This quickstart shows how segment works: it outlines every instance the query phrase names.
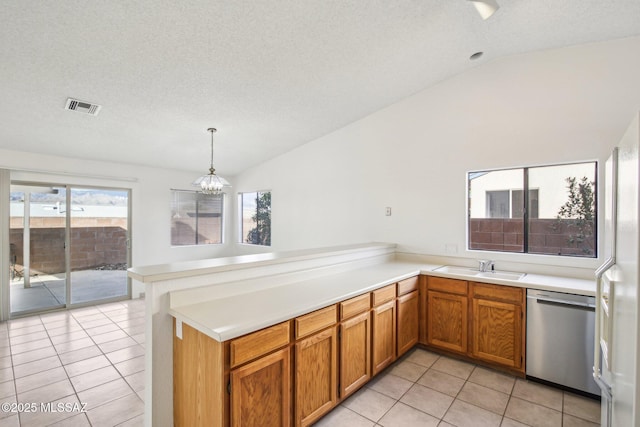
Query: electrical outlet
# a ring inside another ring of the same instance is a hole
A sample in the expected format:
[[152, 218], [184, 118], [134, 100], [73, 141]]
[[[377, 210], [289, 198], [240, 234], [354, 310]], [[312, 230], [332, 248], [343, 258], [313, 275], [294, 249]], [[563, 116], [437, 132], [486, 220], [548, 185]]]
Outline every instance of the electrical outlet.
[[391, 214], [391, 207], [386, 207], [386, 216], [391, 216], [392, 212]]

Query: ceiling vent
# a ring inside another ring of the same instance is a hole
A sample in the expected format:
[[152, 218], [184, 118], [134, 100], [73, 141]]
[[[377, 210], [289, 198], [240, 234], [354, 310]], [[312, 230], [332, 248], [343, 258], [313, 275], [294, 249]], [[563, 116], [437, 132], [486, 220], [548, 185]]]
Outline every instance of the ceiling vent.
[[92, 115], [97, 116], [101, 108], [100, 105], [90, 103], [82, 101], [76, 99], [68, 98], [66, 104], [65, 109], [75, 111]]

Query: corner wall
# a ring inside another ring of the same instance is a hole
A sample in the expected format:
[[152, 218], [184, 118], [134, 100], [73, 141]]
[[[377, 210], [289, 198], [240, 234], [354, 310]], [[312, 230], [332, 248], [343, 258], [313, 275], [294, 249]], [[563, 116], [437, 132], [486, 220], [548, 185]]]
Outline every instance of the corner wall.
[[[640, 109], [640, 37], [525, 54], [487, 62], [294, 150], [236, 176], [234, 191], [272, 190], [272, 250], [287, 250], [371, 241], [397, 242], [399, 251], [472, 258], [486, 258], [488, 253], [466, 251], [466, 172], [474, 170], [592, 160], [604, 161], [623, 134], [635, 112]], [[489, 255], [496, 260], [591, 268], [599, 264], [599, 260], [493, 253]], [[263, 251], [257, 247], [235, 246], [238, 253]], [[385, 207], [392, 207], [392, 216], [385, 216]], [[600, 174], [600, 192], [604, 188]]]

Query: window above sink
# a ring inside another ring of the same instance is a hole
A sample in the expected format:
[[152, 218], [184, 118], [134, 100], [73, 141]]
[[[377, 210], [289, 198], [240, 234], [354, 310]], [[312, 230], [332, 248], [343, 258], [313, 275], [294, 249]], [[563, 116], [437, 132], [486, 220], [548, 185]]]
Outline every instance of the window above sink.
[[467, 232], [468, 249], [474, 250], [508, 252], [592, 258], [597, 257], [597, 162], [592, 162], [578, 163], [469, 172], [467, 176]]

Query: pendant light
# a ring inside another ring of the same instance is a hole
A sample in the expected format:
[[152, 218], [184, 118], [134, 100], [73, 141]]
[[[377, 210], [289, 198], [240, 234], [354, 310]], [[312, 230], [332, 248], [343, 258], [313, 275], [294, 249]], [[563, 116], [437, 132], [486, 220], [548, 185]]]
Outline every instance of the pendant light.
[[216, 128], [208, 128], [207, 131], [211, 133], [211, 159], [209, 173], [200, 177], [193, 182], [193, 186], [199, 186], [203, 194], [210, 195], [219, 195], [223, 193], [223, 187], [230, 187], [229, 182], [216, 174], [213, 164], [213, 134], [217, 132]]
[[492, 16], [499, 8], [497, 1], [493, 0], [470, 0], [474, 5], [478, 13], [479, 13], [483, 20], [485, 20]]

